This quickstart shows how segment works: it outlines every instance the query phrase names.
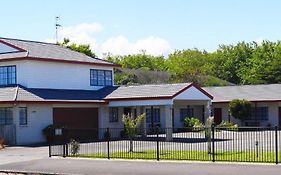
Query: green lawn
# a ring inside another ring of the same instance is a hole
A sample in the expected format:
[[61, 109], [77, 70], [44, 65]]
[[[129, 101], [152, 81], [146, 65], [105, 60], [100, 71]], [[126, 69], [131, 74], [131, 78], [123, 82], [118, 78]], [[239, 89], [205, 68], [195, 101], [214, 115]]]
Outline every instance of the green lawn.
[[[263, 153], [261, 152], [257, 154], [256, 152], [217, 152], [215, 155], [215, 161], [223, 161], [246, 162], [267, 162], [274, 163], [275, 161], [275, 153], [273, 152], [265, 152]], [[212, 159], [212, 155], [210, 155], [205, 151], [160, 151], [160, 152], [159, 156], [160, 160], [192, 160], [207, 161], [211, 161]], [[144, 152], [116, 152], [110, 153], [110, 158], [131, 159], [156, 159], [156, 151], [146, 151]], [[77, 157], [101, 158], [107, 158], [107, 153], [96, 153], [94, 154], [85, 154], [77, 155]], [[279, 153], [279, 163], [281, 157], [281, 153]]]

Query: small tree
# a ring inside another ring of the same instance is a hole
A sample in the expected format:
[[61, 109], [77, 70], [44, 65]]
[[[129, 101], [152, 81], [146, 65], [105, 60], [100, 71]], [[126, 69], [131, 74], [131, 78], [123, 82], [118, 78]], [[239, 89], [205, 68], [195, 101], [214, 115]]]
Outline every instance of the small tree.
[[206, 120], [206, 124], [205, 137], [207, 138], [208, 146], [208, 154], [211, 154], [212, 153], [211, 146], [211, 137], [212, 137], [211, 135], [212, 131], [212, 127], [214, 123], [214, 117], [208, 117], [207, 122]]
[[142, 114], [134, 119], [130, 114], [126, 115], [123, 115], [122, 120], [124, 124], [125, 130], [127, 134], [130, 141], [130, 147], [129, 151], [132, 152], [133, 152], [133, 138], [136, 134], [137, 133], [136, 131], [138, 130], [136, 130], [139, 125], [145, 116], [145, 114]]
[[241, 120], [243, 123], [251, 114], [251, 103], [248, 101], [244, 99], [243, 100], [237, 99], [232, 100], [229, 104], [229, 108], [231, 116], [232, 116], [237, 119]]

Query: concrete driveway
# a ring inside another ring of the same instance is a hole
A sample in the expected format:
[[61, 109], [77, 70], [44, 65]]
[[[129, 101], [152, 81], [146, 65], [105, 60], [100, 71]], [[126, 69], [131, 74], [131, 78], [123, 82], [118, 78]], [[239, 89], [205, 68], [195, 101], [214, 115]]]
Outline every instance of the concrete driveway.
[[167, 162], [159, 161], [161, 162], [151, 161], [131, 161], [109, 160], [97, 160], [62, 158], [47, 158], [45, 159], [35, 160], [23, 162], [0, 165], [0, 170], [8, 170], [20, 172], [30, 172], [53, 173], [62, 174], [105, 175], [152, 175], [172, 175], [170, 174], [181, 175], [185, 174], [188, 175], [257, 175], [275, 175], [280, 174], [281, 170], [281, 166], [277, 165], [251, 164], [235, 164], [217, 163], [171, 162]]
[[26, 161], [35, 160], [45, 158], [49, 157], [48, 156], [48, 146], [36, 146], [32, 147], [22, 146], [17, 146], [13, 147], [6, 147], [5, 149], [1, 150], [0, 151], [0, 165], [6, 164], [8, 163], [12, 163]]

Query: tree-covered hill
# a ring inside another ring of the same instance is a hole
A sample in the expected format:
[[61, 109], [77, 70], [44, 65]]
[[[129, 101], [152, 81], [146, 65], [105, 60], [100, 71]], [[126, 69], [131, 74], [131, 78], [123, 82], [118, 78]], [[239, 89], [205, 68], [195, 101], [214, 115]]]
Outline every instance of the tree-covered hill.
[[[259, 44], [255, 42], [241, 42], [235, 45], [221, 45], [215, 52], [208, 52], [204, 50], [193, 49], [177, 50], [170, 54], [166, 58], [163, 56], [153, 56], [145, 53], [145, 51], [138, 54], [119, 56], [114, 56], [110, 54], [105, 54], [103, 59], [115, 63], [120, 64], [123, 68], [115, 70], [115, 84], [140, 84], [163, 83], [186, 82], [195, 82], [203, 86], [219, 86], [236, 84], [240, 85], [247, 84], [264, 84], [281, 83], [281, 41], [274, 42], [268, 41], [264, 41]], [[77, 44], [68, 45], [69, 40], [65, 40], [68, 42], [62, 44], [71, 49], [90, 55], [96, 55], [93, 51], [90, 50], [89, 45], [75, 45]]]

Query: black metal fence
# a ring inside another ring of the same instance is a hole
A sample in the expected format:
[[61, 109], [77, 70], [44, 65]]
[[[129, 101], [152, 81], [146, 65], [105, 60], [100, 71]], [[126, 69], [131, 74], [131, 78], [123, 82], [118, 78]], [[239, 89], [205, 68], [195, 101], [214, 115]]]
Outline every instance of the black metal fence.
[[199, 128], [156, 128], [148, 130], [141, 129], [129, 130], [125, 130], [122, 128], [111, 128], [90, 130], [76, 129], [64, 129], [62, 138], [58, 139], [60, 143], [49, 145], [49, 156], [61, 156], [99, 158], [136, 159], [176, 160], [222, 161], [243, 162], [255, 162], [274, 163], [278, 164], [281, 160], [280, 143], [280, 138], [281, 131], [276, 127], [241, 127], [237, 128], [205, 127]]

